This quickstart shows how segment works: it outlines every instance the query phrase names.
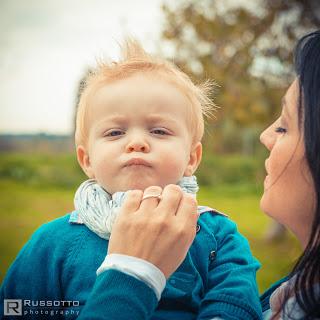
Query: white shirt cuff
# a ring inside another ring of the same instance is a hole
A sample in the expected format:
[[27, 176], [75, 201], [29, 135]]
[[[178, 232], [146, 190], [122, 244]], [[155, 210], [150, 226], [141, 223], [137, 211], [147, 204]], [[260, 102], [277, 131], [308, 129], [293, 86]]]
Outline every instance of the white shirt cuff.
[[153, 289], [159, 301], [166, 284], [166, 278], [161, 270], [151, 263], [145, 260], [136, 257], [120, 254], [111, 254], [106, 256], [106, 258], [98, 269], [96, 273], [98, 275], [108, 269], [115, 269], [125, 273], [134, 277], [142, 281], [146, 284], [152, 289]]

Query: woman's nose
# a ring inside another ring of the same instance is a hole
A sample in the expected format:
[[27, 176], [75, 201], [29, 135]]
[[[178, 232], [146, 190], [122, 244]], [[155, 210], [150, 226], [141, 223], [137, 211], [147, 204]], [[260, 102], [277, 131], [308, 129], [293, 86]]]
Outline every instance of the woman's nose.
[[271, 125], [261, 133], [260, 137], [260, 141], [270, 152], [273, 147], [275, 140], [274, 132], [272, 129], [273, 125]]
[[141, 152], [145, 153], [150, 151], [150, 147], [145, 138], [139, 135], [135, 135], [134, 137], [130, 138], [130, 140], [126, 146], [126, 152]]

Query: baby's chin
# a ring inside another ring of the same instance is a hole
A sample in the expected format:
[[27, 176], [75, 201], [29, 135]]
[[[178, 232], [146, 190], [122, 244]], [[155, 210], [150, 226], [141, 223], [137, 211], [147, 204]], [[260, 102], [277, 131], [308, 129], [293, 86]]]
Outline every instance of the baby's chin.
[[158, 182], [154, 181], [155, 182], [145, 183], [137, 181], [133, 181], [129, 183], [115, 188], [114, 189], [109, 191], [109, 190], [105, 188], [106, 190], [112, 194], [116, 193], [117, 192], [126, 192], [132, 190], [139, 190], [143, 191], [149, 187], [154, 186], [159, 186], [162, 188], [171, 183], [162, 184]]

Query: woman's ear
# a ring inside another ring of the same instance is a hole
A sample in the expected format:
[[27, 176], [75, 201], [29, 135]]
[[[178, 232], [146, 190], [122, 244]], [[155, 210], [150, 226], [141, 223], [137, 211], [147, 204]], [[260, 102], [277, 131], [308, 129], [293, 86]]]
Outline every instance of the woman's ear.
[[189, 162], [186, 169], [184, 173], [184, 176], [192, 176], [198, 167], [200, 163], [202, 156], [202, 146], [201, 142], [199, 142], [192, 146], [190, 153]]
[[78, 145], [76, 150], [78, 162], [80, 165], [82, 169], [89, 178], [94, 178], [94, 174], [93, 170], [91, 166], [89, 155], [86, 150], [84, 146], [80, 145]]

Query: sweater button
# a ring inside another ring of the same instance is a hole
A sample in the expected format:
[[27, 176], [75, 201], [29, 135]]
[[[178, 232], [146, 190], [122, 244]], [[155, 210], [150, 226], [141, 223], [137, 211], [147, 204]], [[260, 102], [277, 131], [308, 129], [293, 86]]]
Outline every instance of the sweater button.
[[199, 224], [197, 224], [196, 229], [196, 233], [198, 233], [200, 231], [201, 227]]
[[215, 252], [214, 250], [210, 252], [209, 257], [209, 258], [211, 261], [215, 259], [216, 257], [216, 250]]

